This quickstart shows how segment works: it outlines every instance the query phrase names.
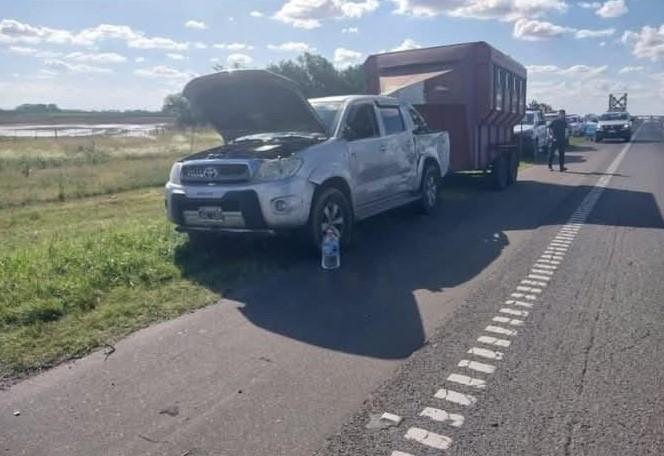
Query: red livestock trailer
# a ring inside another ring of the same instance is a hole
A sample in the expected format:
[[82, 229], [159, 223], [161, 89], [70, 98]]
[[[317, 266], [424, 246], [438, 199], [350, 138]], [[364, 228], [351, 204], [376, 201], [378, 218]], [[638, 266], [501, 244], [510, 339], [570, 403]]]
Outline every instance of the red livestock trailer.
[[475, 42], [379, 54], [369, 56], [364, 65], [367, 86], [369, 93], [395, 96], [413, 104], [424, 117], [431, 128], [449, 131], [451, 147], [451, 167], [452, 171], [475, 170], [491, 170], [497, 186], [502, 188], [514, 182], [518, 171], [519, 157], [518, 149], [512, 142], [513, 128], [524, 115], [526, 107], [526, 87], [527, 73], [525, 67], [485, 42]]

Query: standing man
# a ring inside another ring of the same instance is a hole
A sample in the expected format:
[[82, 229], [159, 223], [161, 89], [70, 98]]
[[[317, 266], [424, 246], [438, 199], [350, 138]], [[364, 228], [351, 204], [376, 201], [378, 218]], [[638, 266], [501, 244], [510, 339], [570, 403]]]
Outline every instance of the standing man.
[[548, 164], [549, 170], [553, 171], [553, 162], [556, 149], [558, 152], [559, 158], [560, 172], [564, 172], [568, 169], [564, 167], [565, 161], [565, 153], [566, 133], [568, 126], [565, 110], [559, 110], [557, 119], [553, 120], [549, 126], [550, 132], [553, 138], [553, 142], [550, 144], [549, 151]]

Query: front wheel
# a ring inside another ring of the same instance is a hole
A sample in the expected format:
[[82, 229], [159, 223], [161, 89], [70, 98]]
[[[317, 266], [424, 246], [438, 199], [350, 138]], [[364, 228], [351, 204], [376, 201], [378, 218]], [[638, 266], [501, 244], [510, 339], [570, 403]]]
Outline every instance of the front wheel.
[[502, 155], [495, 159], [493, 163], [491, 176], [492, 176], [494, 185], [497, 189], [501, 190], [506, 188], [509, 184], [510, 164], [508, 159], [506, 155]]
[[309, 227], [310, 237], [313, 244], [314, 248], [320, 248], [324, 234], [329, 228], [333, 229], [338, 237], [342, 247], [346, 247], [350, 245], [353, 225], [353, 216], [350, 203], [344, 194], [336, 188], [331, 187], [323, 189], [316, 197], [310, 214]]
[[438, 203], [438, 197], [440, 177], [439, 176], [438, 167], [430, 163], [425, 165], [420, 186], [420, 200], [418, 206], [419, 212], [425, 214], [430, 214], [434, 212]]

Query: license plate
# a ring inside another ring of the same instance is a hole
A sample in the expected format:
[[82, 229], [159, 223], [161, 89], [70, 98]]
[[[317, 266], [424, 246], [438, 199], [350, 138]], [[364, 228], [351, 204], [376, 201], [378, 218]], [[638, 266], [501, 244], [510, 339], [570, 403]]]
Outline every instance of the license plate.
[[222, 221], [225, 219], [223, 211], [221, 207], [201, 207], [198, 209], [199, 219], [218, 221]]

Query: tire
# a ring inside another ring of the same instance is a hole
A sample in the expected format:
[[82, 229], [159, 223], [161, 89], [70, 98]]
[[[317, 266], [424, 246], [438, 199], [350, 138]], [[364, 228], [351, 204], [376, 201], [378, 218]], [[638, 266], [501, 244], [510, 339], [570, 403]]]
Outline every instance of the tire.
[[332, 187], [323, 187], [318, 191], [311, 209], [308, 227], [309, 235], [312, 245], [316, 249], [320, 249], [321, 244], [324, 232], [331, 224], [340, 236], [339, 242], [342, 247], [348, 247], [351, 241], [353, 226], [353, 215], [350, 203], [344, 194], [336, 188]]
[[509, 161], [509, 166], [508, 185], [514, 185], [517, 181], [518, 177], [519, 161], [520, 163], [519, 157], [517, 153], [514, 152], [510, 154]]
[[431, 163], [426, 164], [422, 174], [422, 180], [420, 186], [420, 199], [417, 205], [417, 212], [423, 214], [428, 215], [433, 213], [438, 205], [440, 182], [440, 175], [438, 167]]
[[595, 142], [597, 143], [601, 142], [603, 138], [600, 136], [596, 135], [595, 138]]
[[495, 188], [500, 190], [504, 189], [508, 186], [509, 182], [510, 166], [509, 160], [507, 156], [503, 154], [494, 160], [491, 174]]

